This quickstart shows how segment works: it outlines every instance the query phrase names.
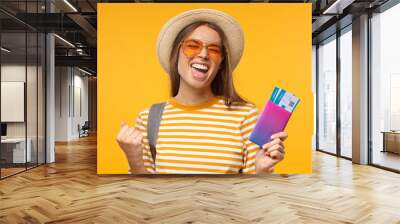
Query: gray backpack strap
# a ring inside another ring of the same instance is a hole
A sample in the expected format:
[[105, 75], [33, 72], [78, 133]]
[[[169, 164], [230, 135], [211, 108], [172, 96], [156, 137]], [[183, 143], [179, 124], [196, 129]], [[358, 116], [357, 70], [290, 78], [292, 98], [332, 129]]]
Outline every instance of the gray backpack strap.
[[162, 115], [166, 102], [162, 102], [162, 103], [153, 104], [150, 109], [148, 118], [147, 127], [147, 133], [150, 149], [152, 156], [154, 163], [155, 161], [157, 152], [156, 151], [156, 147], [155, 147], [157, 142], [158, 132], [161, 120]]

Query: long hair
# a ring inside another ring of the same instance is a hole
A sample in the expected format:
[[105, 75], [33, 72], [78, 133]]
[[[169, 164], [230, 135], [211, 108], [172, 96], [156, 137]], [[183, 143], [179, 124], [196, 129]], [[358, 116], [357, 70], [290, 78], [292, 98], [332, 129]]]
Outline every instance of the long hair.
[[220, 27], [215, 24], [208, 22], [195, 22], [183, 28], [174, 40], [170, 56], [170, 74], [171, 92], [172, 98], [178, 94], [180, 83], [180, 76], [178, 72], [178, 65], [180, 45], [181, 41], [185, 39], [190, 33], [200, 26], [205, 25], [216, 31], [219, 35], [222, 41], [222, 47], [224, 57], [221, 63], [218, 71], [214, 79], [211, 84], [212, 93], [216, 96], [222, 96], [225, 101], [225, 105], [229, 106], [233, 103], [246, 103], [247, 101], [240, 97], [236, 91], [234, 87], [232, 76], [232, 71], [230, 59], [230, 54], [227, 39], [224, 33]]

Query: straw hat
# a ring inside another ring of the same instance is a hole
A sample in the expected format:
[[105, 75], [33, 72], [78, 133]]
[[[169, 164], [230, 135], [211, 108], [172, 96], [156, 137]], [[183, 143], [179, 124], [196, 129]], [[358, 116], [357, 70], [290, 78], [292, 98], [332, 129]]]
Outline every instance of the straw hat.
[[220, 11], [212, 9], [196, 9], [192, 10], [186, 11], [172, 18], [164, 25], [159, 34], [157, 41], [157, 54], [160, 63], [166, 72], [169, 73], [169, 61], [173, 43], [180, 31], [190, 24], [201, 21], [213, 23], [220, 27], [226, 35], [227, 41], [227, 46], [229, 47], [232, 70], [238, 65], [244, 49], [244, 41], [243, 32], [240, 25], [232, 16]]

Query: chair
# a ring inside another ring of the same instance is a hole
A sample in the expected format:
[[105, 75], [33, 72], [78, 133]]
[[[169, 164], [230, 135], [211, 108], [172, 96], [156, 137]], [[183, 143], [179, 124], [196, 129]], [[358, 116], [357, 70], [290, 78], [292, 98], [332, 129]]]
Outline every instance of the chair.
[[81, 126], [78, 124], [79, 138], [84, 137], [85, 137], [89, 136], [89, 132], [90, 126], [89, 121], [84, 121], [86, 122], [82, 125], [84, 126], [79, 127]]

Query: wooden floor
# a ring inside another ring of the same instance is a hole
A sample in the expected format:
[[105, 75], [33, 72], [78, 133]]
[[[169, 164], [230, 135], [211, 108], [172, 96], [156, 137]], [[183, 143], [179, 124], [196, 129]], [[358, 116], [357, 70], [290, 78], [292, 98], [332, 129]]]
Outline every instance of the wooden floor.
[[12, 167], [0, 168], [1, 174], [1, 178], [5, 178], [9, 176], [14, 175], [18, 173], [26, 171], [28, 169], [32, 169], [38, 166], [37, 165], [35, 162], [35, 164], [31, 163], [27, 163], [27, 167], [25, 167], [25, 164], [18, 164], [18, 167]]
[[379, 150], [375, 150], [373, 153], [373, 159], [372, 157], [374, 164], [375, 164], [391, 168], [396, 170], [400, 170], [400, 154], [398, 154], [390, 152], [382, 152]]
[[56, 163], [39, 167], [0, 181], [0, 223], [173, 223], [381, 223], [400, 223], [400, 175], [372, 167], [353, 165], [348, 161], [321, 153], [314, 153], [314, 173], [310, 175], [291, 175], [287, 177], [272, 175], [257, 177], [246, 176], [236, 177], [159, 177], [155, 178], [143, 177], [115, 176], [96, 176], [96, 139], [92, 137], [80, 141], [57, 145]]
[[25, 166], [24, 168], [0, 168], [1, 170], [1, 176], [2, 178], [5, 177], [21, 172], [26, 170]]

